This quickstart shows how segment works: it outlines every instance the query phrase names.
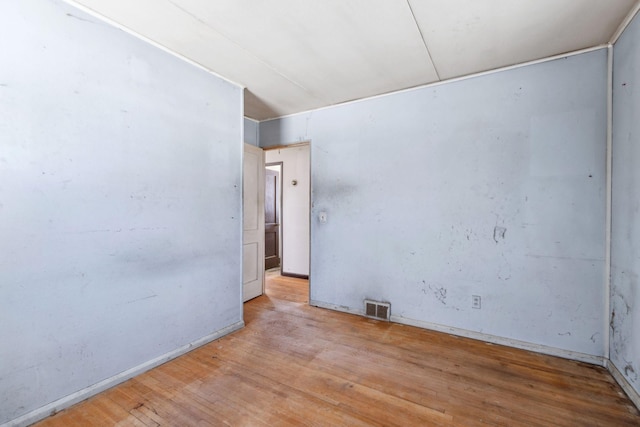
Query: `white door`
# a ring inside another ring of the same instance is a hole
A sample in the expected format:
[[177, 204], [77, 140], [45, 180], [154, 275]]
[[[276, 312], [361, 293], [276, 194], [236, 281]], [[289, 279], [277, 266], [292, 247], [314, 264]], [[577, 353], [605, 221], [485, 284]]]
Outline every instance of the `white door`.
[[264, 290], [264, 178], [265, 171], [264, 153], [262, 149], [245, 143], [244, 148], [243, 179], [243, 301], [247, 301], [263, 294]]

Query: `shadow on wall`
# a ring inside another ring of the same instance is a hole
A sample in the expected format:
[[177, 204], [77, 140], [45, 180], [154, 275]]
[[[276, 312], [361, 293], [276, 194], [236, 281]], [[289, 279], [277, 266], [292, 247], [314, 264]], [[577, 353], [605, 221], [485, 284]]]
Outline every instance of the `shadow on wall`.
[[255, 94], [248, 89], [244, 89], [244, 115], [253, 119], [258, 120], [262, 120], [279, 116], [279, 113], [277, 112], [269, 105]]

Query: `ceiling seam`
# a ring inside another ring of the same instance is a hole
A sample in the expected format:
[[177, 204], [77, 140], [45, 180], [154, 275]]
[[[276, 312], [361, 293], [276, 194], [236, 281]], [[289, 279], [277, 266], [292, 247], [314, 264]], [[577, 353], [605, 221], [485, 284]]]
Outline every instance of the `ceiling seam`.
[[440, 75], [427, 44], [425, 37], [419, 24], [416, 17], [410, 2], [410, 0], [407, 0], [407, 5], [409, 9], [417, 29], [420, 35], [422, 40], [429, 59], [433, 67], [437, 77], [438, 81], [441, 81]]
[[171, 0], [167, 0], [171, 5], [190, 16], [193, 19], [199, 22], [237, 47], [261, 63], [266, 67], [292, 84], [298, 87], [311, 96], [320, 101], [327, 102], [329, 101], [319, 97], [301, 84], [290, 78], [276, 69], [276, 68], [255, 54], [239, 44], [218, 30], [213, 27], [193, 13]]

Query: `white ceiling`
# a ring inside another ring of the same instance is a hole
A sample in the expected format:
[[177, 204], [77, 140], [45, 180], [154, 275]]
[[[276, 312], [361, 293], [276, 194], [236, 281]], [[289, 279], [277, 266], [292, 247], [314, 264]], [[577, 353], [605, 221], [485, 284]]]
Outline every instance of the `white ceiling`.
[[637, 0], [271, 0], [77, 0], [69, 2], [79, 4], [246, 88], [245, 116], [262, 120], [407, 88], [596, 46], [607, 43], [635, 4]]

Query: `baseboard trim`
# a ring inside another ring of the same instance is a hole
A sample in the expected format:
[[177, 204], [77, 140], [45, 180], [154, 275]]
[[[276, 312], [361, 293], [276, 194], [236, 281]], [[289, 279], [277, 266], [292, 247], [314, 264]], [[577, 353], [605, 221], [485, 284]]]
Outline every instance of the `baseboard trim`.
[[289, 273], [282, 271], [281, 272], [281, 276], [296, 278], [308, 280], [310, 276], [301, 274], [293, 273]]
[[27, 426], [43, 419], [71, 406], [134, 377], [180, 356], [192, 350], [238, 330], [244, 327], [244, 321], [239, 321], [220, 330], [176, 349], [128, 370], [64, 397], [21, 416], [4, 424], [0, 425], [0, 427], [20, 427]]
[[[596, 365], [606, 367], [607, 359], [601, 356], [596, 356], [523, 341], [516, 340], [454, 327], [445, 326], [433, 323], [392, 315], [389, 321], [397, 323], [421, 328], [463, 337], [474, 339], [486, 342], [530, 351]], [[364, 312], [347, 306], [341, 306], [315, 300], [310, 300], [309, 305], [357, 315], [364, 316]]]
[[609, 360], [606, 367], [613, 377], [636, 407], [640, 410], [640, 393], [634, 389], [631, 385], [615, 365], [614, 363]]
[[391, 321], [393, 322], [422, 328], [487, 342], [539, 353], [592, 364], [604, 367], [606, 366], [606, 359], [602, 356], [597, 356], [533, 343], [477, 332], [455, 327], [445, 326], [433, 323], [391, 315]]
[[357, 315], [364, 316], [364, 312], [356, 309], [353, 309], [347, 306], [341, 306], [333, 304], [315, 300], [309, 300], [309, 305], [314, 306], [320, 308], [328, 309], [341, 312]]

